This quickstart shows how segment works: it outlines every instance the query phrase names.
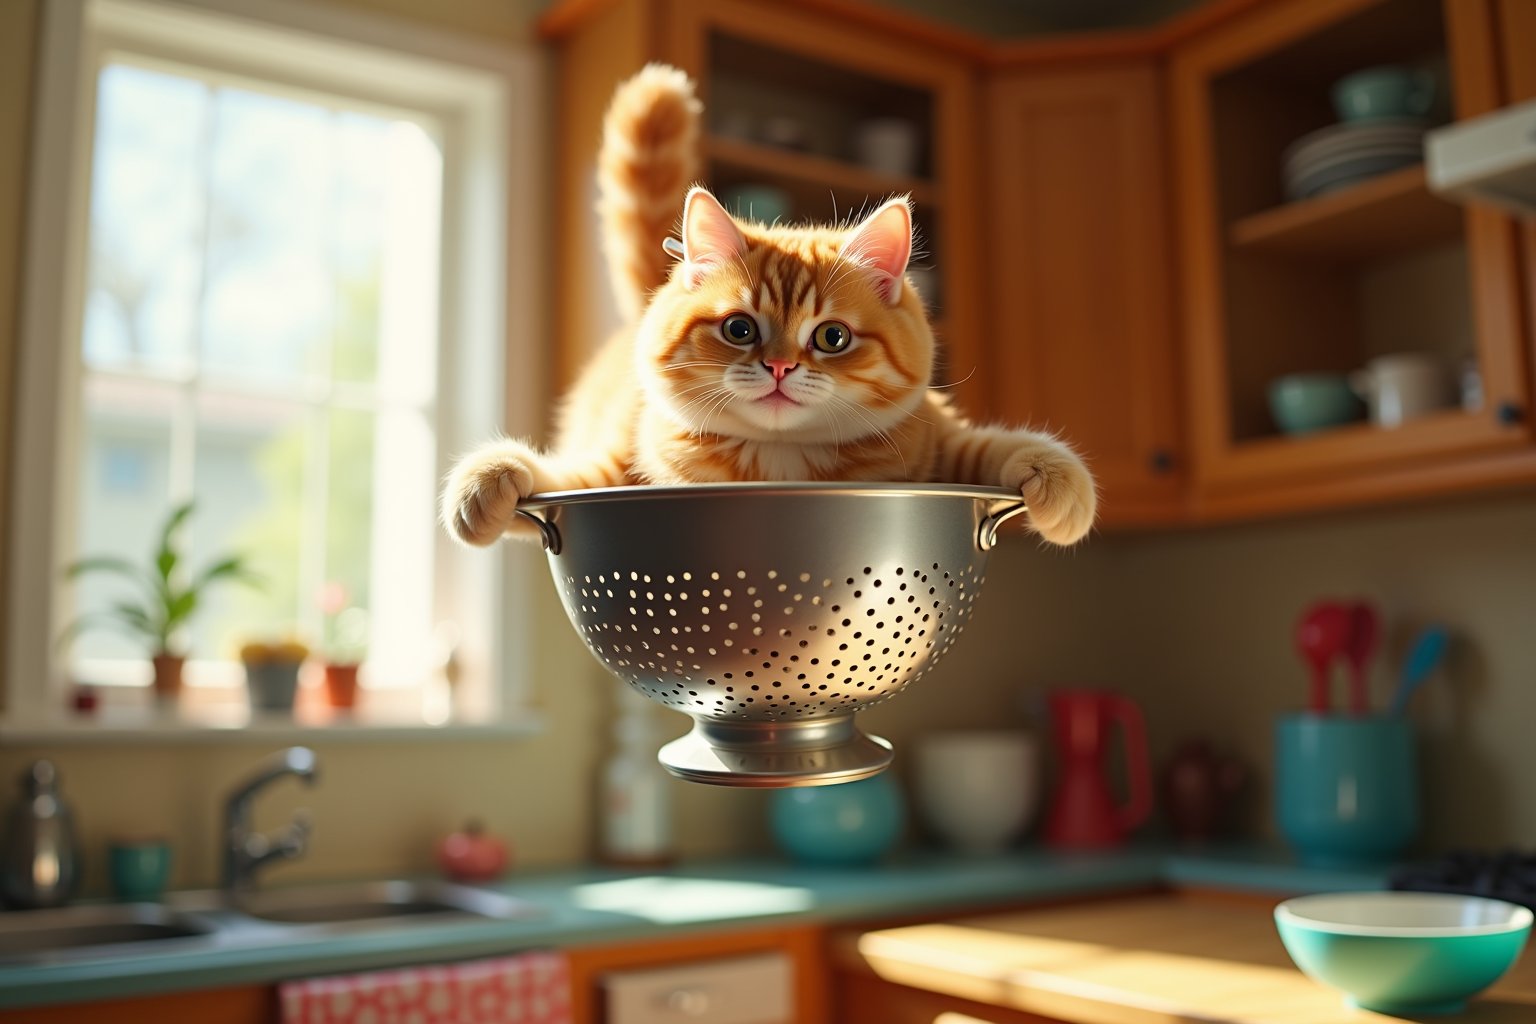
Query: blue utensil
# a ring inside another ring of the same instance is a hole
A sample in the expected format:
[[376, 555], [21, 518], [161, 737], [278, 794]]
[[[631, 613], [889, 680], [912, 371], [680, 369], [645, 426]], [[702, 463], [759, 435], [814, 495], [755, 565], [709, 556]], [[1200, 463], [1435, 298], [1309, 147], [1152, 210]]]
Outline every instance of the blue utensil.
[[1401, 678], [1390, 708], [1390, 713], [1396, 717], [1405, 714], [1409, 699], [1441, 663], [1448, 646], [1449, 634], [1445, 626], [1433, 625], [1423, 629], [1414, 640], [1404, 664]]

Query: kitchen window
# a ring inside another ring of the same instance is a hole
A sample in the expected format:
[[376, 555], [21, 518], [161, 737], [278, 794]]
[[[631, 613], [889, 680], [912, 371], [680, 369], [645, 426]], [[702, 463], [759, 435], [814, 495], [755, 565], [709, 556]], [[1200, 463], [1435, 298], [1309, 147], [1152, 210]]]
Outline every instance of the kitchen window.
[[[5, 723], [13, 731], [111, 732], [114, 726], [189, 730], [341, 724], [397, 727], [515, 725], [526, 696], [505, 652], [521, 645], [521, 581], [542, 570], [519, 552], [469, 552], [452, 545], [435, 522], [436, 490], [452, 456], [497, 429], [530, 431], [501, 410], [537, 408], [528, 373], [506, 374], [507, 359], [530, 360], [537, 329], [535, 273], [516, 249], [533, 236], [535, 210], [533, 58], [355, 15], [238, 0], [67, 0], [46, 7], [36, 122], [27, 291], [21, 357]], [[186, 688], [174, 714], [154, 713], [143, 641], [98, 628], [56, 645], [64, 623], [121, 599], [129, 583], [100, 574], [66, 582], [62, 568], [80, 556], [108, 554], [145, 564], [167, 511], [187, 499], [196, 503], [183, 535], [193, 567], [230, 552], [243, 553], [262, 583], [211, 589], [190, 630]], [[247, 711], [239, 652], [244, 643], [281, 641], [367, 650], [359, 712], [341, 719], [303, 695], [288, 722], [265, 722]], [[71, 694], [84, 682], [104, 696], [94, 715], [70, 715]]]

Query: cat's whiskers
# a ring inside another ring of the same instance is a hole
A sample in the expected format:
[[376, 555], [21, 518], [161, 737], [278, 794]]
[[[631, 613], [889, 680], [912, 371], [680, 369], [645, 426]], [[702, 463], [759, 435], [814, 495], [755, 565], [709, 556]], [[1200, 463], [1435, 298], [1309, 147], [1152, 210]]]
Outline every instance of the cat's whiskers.
[[929, 384], [928, 387], [932, 390], [939, 390], [949, 388], [957, 387], [969, 381], [977, 372], [977, 368], [973, 367], [971, 371], [964, 377], [957, 381], [945, 384]]
[[726, 408], [733, 396], [728, 390], [722, 389], [722, 394], [710, 407], [690, 435], [693, 439], [701, 439], [704, 433], [709, 432], [708, 428], [712, 419]]
[[893, 439], [886, 430], [879, 427], [871, 420], [865, 416], [864, 411], [854, 402], [833, 394], [831, 400], [847, 408], [870, 428], [873, 436], [878, 438], [886, 444], [901, 462], [904, 476], [910, 476], [904, 455]]
[[708, 360], [701, 360], [682, 363], [670, 363], [658, 368], [663, 372], [670, 372], [681, 369], [699, 367], [728, 367], [735, 364], [725, 362]]

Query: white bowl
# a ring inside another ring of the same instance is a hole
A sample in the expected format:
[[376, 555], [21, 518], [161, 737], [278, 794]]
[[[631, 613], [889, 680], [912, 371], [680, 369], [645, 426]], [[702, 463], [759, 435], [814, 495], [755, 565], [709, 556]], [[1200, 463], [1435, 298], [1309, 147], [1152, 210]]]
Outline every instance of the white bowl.
[[1023, 730], [961, 730], [927, 734], [917, 741], [915, 778], [918, 804], [923, 821], [949, 847], [967, 854], [996, 853], [1011, 845], [1032, 821], [1039, 802], [1038, 744], [1033, 734]]

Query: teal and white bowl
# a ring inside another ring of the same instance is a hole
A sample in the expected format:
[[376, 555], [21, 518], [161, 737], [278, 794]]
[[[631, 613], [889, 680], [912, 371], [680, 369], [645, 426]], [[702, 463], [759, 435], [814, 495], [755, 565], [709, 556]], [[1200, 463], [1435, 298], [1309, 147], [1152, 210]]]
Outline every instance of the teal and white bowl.
[[1275, 917], [1280, 936], [1293, 961], [1308, 977], [1343, 991], [1352, 1005], [1385, 1013], [1446, 1013], [1461, 1010], [1468, 999], [1496, 982], [1516, 962], [1531, 929], [1533, 916], [1528, 908], [1500, 900], [1447, 894], [1385, 891], [1310, 895], [1288, 900], [1276, 907]]

